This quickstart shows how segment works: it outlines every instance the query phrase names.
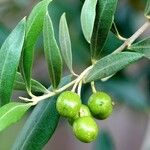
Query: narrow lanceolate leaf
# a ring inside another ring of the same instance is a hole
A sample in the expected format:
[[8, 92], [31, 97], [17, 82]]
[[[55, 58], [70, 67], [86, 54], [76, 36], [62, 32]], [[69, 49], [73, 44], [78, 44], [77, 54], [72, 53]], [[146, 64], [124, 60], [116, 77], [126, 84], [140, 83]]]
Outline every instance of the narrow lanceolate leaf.
[[81, 24], [84, 36], [85, 36], [85, 39], [88, 40], [86, 41], [90, 43], [93, 29], [95, 17], [96, 15], [96, 8], [97, 0], [85, 0], [81, 11]]
[[149, 20], [150, 18], [150, 0], [147, 0], [147, 4], [145, 10], [145, 15]]
[[150, 37], [147, 38], [141, 41], [130, 46], [128, 49], [139, 52], [140, 53], [144, 54], [145, 57], [150, 59]]
[[13, 102], [8, 104], [7, 104], [0, 108], [0, 132], [14, 123], [21, 119], [21, 118], [24, 114], [31, 106], [31, 104], [27, 103], [29, 104], [21, 103]]
[[85, 77], [84, 79], [85, 83], [90, 82], [95, 80], [104, 78], [116, 73], [117, 72], [124, 68], [128, 65], [138, 60], [143, 57], [143, 54], [138, 53], [134, 52], [121, 52], [123, 53], [112, 54], [105, 57], [98, 61], [89, 72]]
[[[15, 81], [13, 89], [16, 90], [26, 90], [25, 82], [24, 81], [22, 75], [18, 72], [17, 72]], [[31, 86], [32, 92], [47, 93], [48, 91], [41, 83], [33, 79], [31, 79]]]
[[59, 41], [61, 49], [62, 55], [66, 63], [66, 64], [68, 67], [71, 73], [72, 71], [73, 73], [72, 64], [72, 55], [71, 42], [69, 32], [67, 23], [65, 15], [65, 12], [61, 17], [59, 27]]
[[[18, 136], [13, 146], [12, 150], [39, 150], [43, 149], [44, 145], [47, 143], [54, 133], [55, 130], [59, 121], [59, 117], [60, 117], [56, 109], [56, 104], [57, 96], [55, 96], [55, 97], [47, 99], [39, 103], [34, 109], [24, 126], [22, 130]], [[61, 83], [61, 86], [64, 85], [68, 84], [71, 80], [71, 79], [70, 75], [67, 81], [67, 78], [64, 78]]]
[[57, 97], [54, 97], [47, 99], [37, 105], [31, 114], [20, 133], [15, 142], [13, 146], [12, 150], [41, 150], [43, 147], [48, 141], [53, 134], [57, 126], [59, 119], [59, 115], [56, 109], [56, 103]]
[[55, 37], [52, 23], [51, 19], [48, 13], [47, 13], [44, 20], [43, 34], [44, 42], [44, 48], [45, 56], [47, 61], [49, 73], [52, 85], [53, 85], [53, 88], [57, 88], [59, 84], [61, 78], [62, 68], [62, 60], [59, 48], [58, 47]]
[[25, 33], [25, 19], [23, 19], [12, 32], [8, 37], [2, 46], [0, 50], [0, 105], [4, 105], [8, 103], [9, 103], [12, 92], [14, 82], [15, 78], [15, 77], [19, 63], [20, 58], [23, 45]]
[[28, 91], [32, 90], [31, 89], [31, 77], [32, 69], [33, 59], [34, 49], [35, 45], [40, 33], [42, 32], [43, 27], [43, 23], [44, 17], [47, 11], [47, 10], [49, 3], [53, 0], [44, 0], [40, 2], [33, 8], [33, 9], [27, 20], [26, 32], [26, 36], [25, 40], [24, 49], [22, 54], [21, 67], [21, 71], [22, 73], [27, 86]]
[[91, 40], [91, 53], [92, 59], [93, 61], [99, 59], [100, 55], [101, 52], [106, 42], [108, 35], [109, 32], [111, 28], [114, 17], [114, 15], [116, 8], [117, 4], [117, 0], [98, 0], [98, 2], [96, 12], [96, 18], [95, 20], [93, 32]]

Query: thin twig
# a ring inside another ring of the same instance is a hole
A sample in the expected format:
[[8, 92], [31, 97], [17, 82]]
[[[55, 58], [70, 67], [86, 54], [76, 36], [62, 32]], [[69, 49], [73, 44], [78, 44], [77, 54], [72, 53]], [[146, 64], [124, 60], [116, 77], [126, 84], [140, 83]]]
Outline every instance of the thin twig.
[[97, 91], [95, 87], [95, 82], [93, 80], [91, 83], [92, 92], [94, 93], [98, 92]]
[[[148, 21], [144, 23], [142, 27], [138, 29], [135, 33], [122, 44], [119, 48], [115, 50], [112, 54], [120, 53], [121, 52], [130, 46], [143, 32], [149, 27], [150, 27], [150, 22]], [[107, 81], [108, 80], [113, 76], [114, 76], [114, 74], [107, 77], [102, 79], [102, 81]]]
[[144, 25], [140, 28], [129, 38], [117, 49], [113, 52], [113, 54], [116, 53], [118, 53], [122, 51], [131, 45], [144, 31], [150, 26], [150, 22], [148, 20], [145, 24], [144, 22]]
[[30, 99], [22, 97], [20, 97], [21, 100], [30, 101], [31, 103], [31, 100], [34, 104], [35, 105], [39, 102], [45, 99], [49, 98], [58, 94], [62, 92], [73, 85], [74, 85], [75, 90], [76, 88], [77, 87], [79, 83], [88, 72], [93, 66], [89, 66], [91, 67], [86, 68], [77, 78], [66, 85], [57, 90], [56, 90], [52, 92], [47, 93], [49, 94], [45, 94], [41, 96], [35, 97], [37, 96], [35, 96]]

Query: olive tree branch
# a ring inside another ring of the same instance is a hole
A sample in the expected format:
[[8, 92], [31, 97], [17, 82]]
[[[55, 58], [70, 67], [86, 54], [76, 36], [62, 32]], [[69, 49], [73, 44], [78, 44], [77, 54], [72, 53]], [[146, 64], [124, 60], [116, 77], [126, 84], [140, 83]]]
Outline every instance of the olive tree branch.
[[[118, 48], [113, 52], [111, 53], [113, 54], [120, 53], [121, 52], [130, 46], [143, 32], [149, 27], [150, 27], [150, 21], [148, 21], [144, 23], [131, 37], [125, 40], [125, 42]], [[103, 82], [107, 81], [108, 80], [113, 76], [115, 76], [113, 75], [115, 74], [111, 75], [105, 78], [101, 79]]]
[[[22, 97], [19, 97], [20, 99], [28, 102], [32, 102], [36, 105], [38, 102], [51, 97], [56, 95], [62, 92], [68, 88], [72, 86], [73, 86], [72, 91], [75, 91], [77, 87], [80, 82], [89, 71], [90, 70], [92, 69], [93, 65], [90, 66], [83, 71], [78, 77], [77, 75], [77, 78], [64, 86], [59, 89], [52, 92], [47, 93], [41, 96], [36, 97], [36, 96], [31, 95], [32, 98], [30, 99]], [[150, 23], [148, 20], [146, 23], [129, 38], [117, 49], [112, 53], [112, 54], [121, 52], [132, 44], [150, 25]], [[112, 77], [112, 75], [103, 79], [101, 80], [105, 81]], [[93, 88], [93, 83], [92, 86]]]
[[33, 104], [34, 105], [35, 105], [39, 102], [46, 99], [56, 95], [64, 91], [68, 88], [74, 85], [73, 89], [77, 89], [76, 88], [80, 82], [88, 72], [92, 69], [93, 65], [91, 66], [90, 66], [83, 71], [78, 77], [69, 83], [62, 87], [52, 92], [50, 92], [41, 96], [35, 97], [37, 96], [35, 96], [30, 99], [22, 97], [19, 97], [20, 99], [25, 101], [28, 102], [32, 102]]
[[116, 53], [122, 52], [122, 51], [130, 46], [143, 32], [150, 26], [150, 22], [148, 21], [144, 23], [142, 27], [141, 25], [141, 28], [140, 28], [129, 38], [117, 49], [113, 52], [113, 54]]

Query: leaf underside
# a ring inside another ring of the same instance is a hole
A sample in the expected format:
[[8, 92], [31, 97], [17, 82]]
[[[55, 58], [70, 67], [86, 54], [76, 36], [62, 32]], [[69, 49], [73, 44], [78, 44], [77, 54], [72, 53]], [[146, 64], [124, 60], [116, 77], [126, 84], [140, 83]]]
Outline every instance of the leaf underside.
[[52, 23], [51, 19], [48, 13], [47, 13], [44, 20], [43, 32], [44, 44], [44, 49], [45, 57], [47, 61], [49, 73], [50, 78], [51, 82], [51, 83], [55, 89], [57, 88], [60, 82], [62, 71], [62, 60], [59, 48], [58, 47], [55, 37]]
[[149, 20], [150, 18], [150, 0], [147, 0], [147, 3], [145, 9], [145, 15]]
[[144, 54], [145, 57], [149, 59], [150, 59], [150, 37], [149, 37], [145, 39], [143, 39], [143, 40], [131, 45], [128, 49], [138, 52]]
[[61, 49], [61, 52], [64, 59], [68, 68], [69, 68], [70, 72], [73, 72], [72, 65], [72, 55], [71, 42], [70, 38], [69, 31], [66, 19], [65, 12], [61, 17], [59, 27], [59, 41]]
[[116, 73], [117, 72], [124, 68], [128, 65], [138, 60], [143, 57], [143, 54], [132, 52], [121, 52], [123, 53], [112, 54], [107, 56], [103, 58], [98, 61], [97, 62], [85, 77], [84, 80], [85, 83], [100, 79], [104, 78]]
[[84, 36], [88, 43], [89, 42], [90, 44], [93, 29], [95, 17], [96, 15], [96, 8], [97, 0], [85, 0], [81, 11], [81, 25]]

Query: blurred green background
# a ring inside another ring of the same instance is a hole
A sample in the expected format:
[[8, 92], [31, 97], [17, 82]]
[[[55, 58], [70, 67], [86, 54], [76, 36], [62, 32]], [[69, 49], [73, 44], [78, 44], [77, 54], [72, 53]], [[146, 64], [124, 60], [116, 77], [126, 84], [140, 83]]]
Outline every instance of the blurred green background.
[[[97, 89], [108, 92], [113, 98], [115, 105], [113, 114], [109, 119], [102, 121], [98, 121], [100, 128], [100, 134], [96, 142], [89, 144], [84, 144], [76, 140], [72, 134], [71, 128], [65, 120], [61, 121], [57, 130], [52, 139], [43, 149], [46, 150], [52, 149], [53, 150], [150, 150], [150, 114], [149, 110], [150, 106], [150, 60], [144, 59], [139, 62], [130, 66], [124, 70], [117, 73], [113, 78], [106, 82], [96, 82]], [[74, 70], [79, 73], [87, 66], [90, 64], [90, 53], [89, 46], [86, 42], [81, 31], [80, 20], [80, 11], [83, 3], [78, 0], [53, 0], [49, 7], [49, 11], [53, 21], [56, 37], [58, 40], [58, 32], [59, 20], [62, 13], [66, 12], [71, 37], [72, 45], [74, 66]], [[146, 20], [143, 15], [146, 0], [119, 0], [118, 6], [115, 18], [117, 26], [121, 34], [125, 37], [130, 37]], [[28, 16], [33, 7], [39, 0], [0, 0], [0, 47], [4, 41], [14, 27], [24, 16]], [[43, 50], [42, 35], [38, 41], [35, 51], [35, 55], [33, 73], [33, 78], [37, 79], [47, 87], [50, 85], [49, 81], [47, 68], [44, 57]], [[23, 125], [28, 115], [26, 115], [22, 120], [15, 125], [12, 126], [0, 134], [0, 150], [10, 150], [13, 143], [19, 131]], [[121, 43], [111, 32], [102, 55], [107, 55], [118, 47]], [[86, 103], [91, 91], [89, 85], [84, 85], [82, 92], [82, 100]], [[140, 38], [149, 36], [150, 30], [144, 33]], [[23, 93], [15, 90], [14, 98]], [[64, 65], [64, 75], [69, 73]]]

